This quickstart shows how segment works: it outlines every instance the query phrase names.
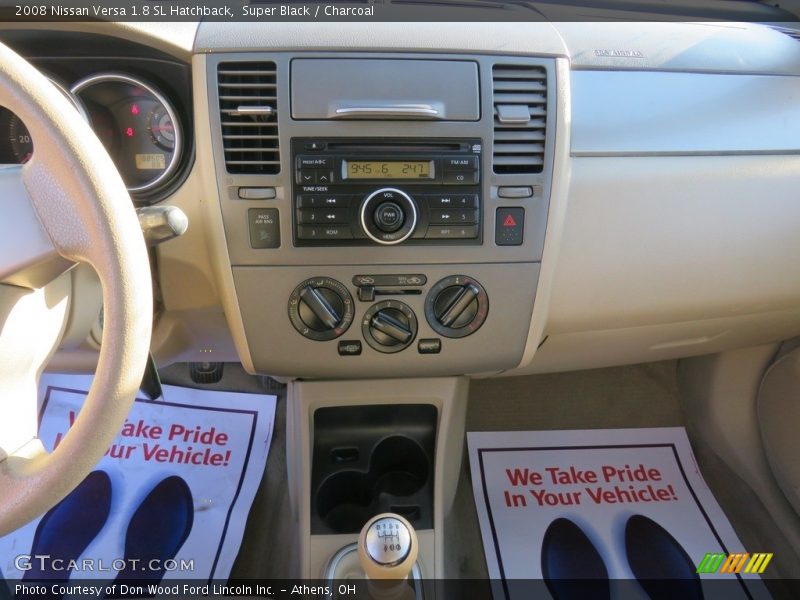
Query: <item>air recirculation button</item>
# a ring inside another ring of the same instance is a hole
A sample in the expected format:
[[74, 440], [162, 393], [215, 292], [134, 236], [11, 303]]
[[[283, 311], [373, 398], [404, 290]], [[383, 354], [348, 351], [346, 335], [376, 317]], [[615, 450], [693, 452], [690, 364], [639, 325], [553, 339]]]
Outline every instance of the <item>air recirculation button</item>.
[[362, 319], [362, 332], [367, 343], [374, 349], [383, 353], [396, 353], [408, 347], [413, 341], [416, 336], [418, 326], [416, 316], [411, 308], [403, 302], [388, 300], [377, 303], [369, 308]]
[[289, 303], [289, 318], [296, 330], [305, 337], [317, 341], [325, 341], [334, 339], [340, 336], [348, 329], [354, 318], [354, 306], [352, 296], [344, 285], [331, 278], [320, 277], [306, 280], [296, 287], [290, 296]]
[[471, 277], [457, 275], [443, 279], [432, 287], [426, 299], [425, 308], [426, 317], [431, 327], [442, 336], [450, 338], [461, 338], [472, 334], [482, 326], [488, 314], [488, 297], [482, 285]]

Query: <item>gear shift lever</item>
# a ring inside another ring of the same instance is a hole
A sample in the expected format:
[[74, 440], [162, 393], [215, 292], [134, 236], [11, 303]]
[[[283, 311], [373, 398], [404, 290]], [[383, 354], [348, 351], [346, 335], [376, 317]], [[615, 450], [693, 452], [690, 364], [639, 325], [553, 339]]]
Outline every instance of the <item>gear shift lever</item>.
[[413, 591], [406, 580], [416, 562], [418, 553], [418, 541], [414, 528], [404, 517], [391, 513], [384, 513], [371, 518], [362, 528], [358, 542], [358, 555], [361, 566], [370, 583], [371, 596], [375, 600], [391, 600], [414, 597]]

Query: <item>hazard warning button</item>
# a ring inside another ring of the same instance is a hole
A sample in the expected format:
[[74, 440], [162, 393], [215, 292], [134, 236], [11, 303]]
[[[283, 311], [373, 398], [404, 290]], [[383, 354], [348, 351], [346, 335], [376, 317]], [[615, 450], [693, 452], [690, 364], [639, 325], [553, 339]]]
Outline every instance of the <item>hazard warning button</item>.
[[495, 231], [495, 243], [499, 246], [516, 246], [523, 244], [524, 230], [524, 217], [525, 209], [521, 207], [501, 207], [496, 210]]

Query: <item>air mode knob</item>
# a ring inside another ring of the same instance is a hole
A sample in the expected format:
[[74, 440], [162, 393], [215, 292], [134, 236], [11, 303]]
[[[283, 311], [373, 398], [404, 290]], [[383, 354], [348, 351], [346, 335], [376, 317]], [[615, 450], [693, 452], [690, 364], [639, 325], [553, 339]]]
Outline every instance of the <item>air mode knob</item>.
[[289, 300], [289, 318], [295, 329], [305, 337], [317, 341], [325, 341], [337, 338], [348, 329], [354, 318], [354, 303], [351, 295], [345, 286], [336, 280], [325, 277], [307, 279], [293, 290]]
[[362, 332], [367, 343], [374, 349], [383, 353], [396, 353], [408, 347], [413, 341], [417, 333], [418, 325], [416, 316], [411, 308], [403, 302], [387, 300], [373, 305], [366, 312], [362, 320]]
[[461, 275], [454, 275], [441, 280], [432, 287], [426, 299], [425, 306], [426, 318], [433, 329], [442, 336], [450, 338], [460, 338], [470, 335], [479, 329], [487, 317], [489, 304], [487, 295], [482, 285], [473, 278]]

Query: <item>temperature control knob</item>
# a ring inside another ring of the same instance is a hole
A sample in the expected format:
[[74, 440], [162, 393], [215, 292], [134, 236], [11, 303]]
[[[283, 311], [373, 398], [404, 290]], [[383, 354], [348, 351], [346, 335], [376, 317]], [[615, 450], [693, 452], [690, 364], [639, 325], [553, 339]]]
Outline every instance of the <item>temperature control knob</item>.
[[345, 286], [336, 280], [324, 277], [319, 277], [306, 280], [296, 287], [290, 296], [289, 303], [289, 318], [296, 330], [308, 339], [319, 341], [325, 341], [335, 339], [344, 333], [352, 323], [354, 316], [354, 303], [351, 295]]
[[385, 353], [396, 353], [408, 347], [416, 337], [418, 325], [416, 316], [411, 308], [403, 302], [388, 300], [375, 304], [367, 310], [362, 321], [362, 332], [367, 343], [375, 350]]
[[489, 304], [487, 295], [481, 284], [474, 279], [463, 275], [458, 275], [444, 278], [432, 287], [426, 299], [425, 308], [426, 317], [431, 327], [442, 336], [450, 338], [459, 338], [468, 336], [478, 330], [482, 325], [487, 317]]
[[410, 237], [413, 233], [417, 223], [418, 213], [416, 205], [409, 195], [402, 191], [394, 188], [382, 188], [368, 195], [363, 202], [360, 209], [360, 223], [366, 235], [375, 242], [384, 245], [392, 245], [401, 243]]

